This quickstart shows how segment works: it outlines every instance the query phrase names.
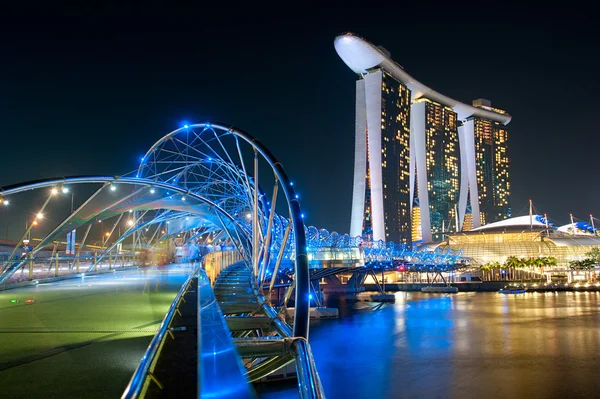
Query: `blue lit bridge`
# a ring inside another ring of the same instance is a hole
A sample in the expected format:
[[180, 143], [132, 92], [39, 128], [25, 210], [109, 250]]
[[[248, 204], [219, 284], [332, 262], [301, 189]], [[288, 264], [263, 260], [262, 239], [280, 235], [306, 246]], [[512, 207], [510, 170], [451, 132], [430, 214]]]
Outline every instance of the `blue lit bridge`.
[[[122, 397], [168, 397], [173, 386], [186, 387], [193, 396], [254, 397], [249, 381], [260, 381], [294, 363], [301, 398], [324, 397], [308, 341], [310, 301], [320, 281], [340, 273], [354, 273], [358, 281], [375, 268], [393, 268], [398, 261], [410, 267], [440, 270], [456, 266], [461, 254], [374, 242], [304, 225], [298, 197], [280, 162], [262, 144], [245, 132], [220, 124], [185, 125], [158, 140], [141, 159], [138, 169], [122, 176], [83, 176], [55, 178], [4, 187], [0, 193], [0, 204], [5, 207], [7, 237], [0, 242], [0, 288], [8, 289], [1, 294], [6, 303], [0, 310], [14, 315], [5, 322], [19, 324], [18, 310], [27, 313], [61, 299], [60, 290], [68, 286], [86, 296], [86, 281], [101, 281], [118, 290], [109, 292], [132, 301], [126, 294], [135, 284], [107, 284], [124, 277], [146, 281], [156, 278], [170, 288], [161, 299], [164, 320], [159, 325], [154, 318], [144, 319], [149, 323], [106, 328], [116, 333], [122, 329], [141, 334], [153, 328], [153, 338]], [[121, 317], [132, 310], [115, 302], [107, 314], [82, 300], [82, 306], [69, 310], [74, 316], [86, 308], [108, 319]], [[35, 352], [0, 360], [0, 382], [4, 371], [37, 361]], [[49, 315], [34, 327], [0, 324], [7, 334], [33, 334], [53, 323]], [[61, 345], [46, 349], [44, 359], [74, 344], [60, 341]], [[54, 287], [58, 298], [45, 300], [47, 287]], [[168, 265], [173, 263], [192, 265], [187, 270]], [[218, 256], [219, 262], [200, 262]], [[152, 291], [143, 283], [142, 294]], [[165, 298], [172, 301], [168, 309], [164, 306]], [[39, 291], [42, 299], [29, 298]], [[86, 332], [80, 324], [73, 331]], [[187, 353], [185, 360], [178, 357], [182, 351]], [[81, 318], [92, 320], [85, 312]]]

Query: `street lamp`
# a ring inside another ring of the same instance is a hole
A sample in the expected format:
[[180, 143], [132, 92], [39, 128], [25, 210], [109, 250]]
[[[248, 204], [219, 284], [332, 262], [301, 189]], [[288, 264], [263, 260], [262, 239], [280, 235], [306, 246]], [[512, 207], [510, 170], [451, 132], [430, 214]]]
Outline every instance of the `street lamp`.
[[102, 237], [102, 246], [101, 248], [103, 249], [105, 245], [106, 241], [107, 242], [110, 235], [110, 232], [106, 232]]

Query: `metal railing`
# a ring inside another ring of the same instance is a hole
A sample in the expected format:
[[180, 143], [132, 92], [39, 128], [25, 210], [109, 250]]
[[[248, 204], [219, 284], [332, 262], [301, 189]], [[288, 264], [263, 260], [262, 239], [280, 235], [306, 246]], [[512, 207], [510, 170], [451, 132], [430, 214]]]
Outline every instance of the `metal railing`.
[[296, 338], [291, 348], [294, 354], [298, 381], [299, 395], [301, 399], [320, 399], [325, 397], [321, 381], [320, 380], [310, 346], [307, 340], [303, 338]]
[[182, 298], [185, 294], [193, 278], [198, 274], [199, 266], [191, 273], [182, 286], [179, 292], [172, 303], [156, 334], [149, 345], [136, 370], [124, 392], [121, 399], [133, 399], [138, 397], [145, 381], [150, 372], [150, 368], [157, 354], [162, 341], [163, 341], [176, 311]]

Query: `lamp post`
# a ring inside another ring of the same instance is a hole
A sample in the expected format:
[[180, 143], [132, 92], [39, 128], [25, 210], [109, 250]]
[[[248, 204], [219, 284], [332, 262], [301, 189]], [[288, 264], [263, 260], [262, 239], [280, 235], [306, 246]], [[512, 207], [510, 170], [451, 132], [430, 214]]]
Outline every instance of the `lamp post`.
[[[103, 235], [102, 236], [102, 244], [101, 248], [103, 251], [105, 244], [106, 243], [108, 242], [108, 237], [109, 239], [110, 234], [111, 233], [107, 232]], [[105, 239], [106, 237], [106, 241]]]

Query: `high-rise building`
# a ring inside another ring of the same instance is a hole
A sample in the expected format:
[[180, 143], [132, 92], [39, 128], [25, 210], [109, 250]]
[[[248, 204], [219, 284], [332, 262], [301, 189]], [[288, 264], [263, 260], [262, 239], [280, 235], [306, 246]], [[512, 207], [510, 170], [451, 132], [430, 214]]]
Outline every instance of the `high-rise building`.
[[410, 92], [405, 85], [395, 79], [384, 70], [373, 70], [362, 79], [358, 80], [356, 86], [356, 111], [355, 152], [356, 156], [354, 186], [353, 213], [351, 230], [353, 235], [359, 235], [396, 242], [410, 242], [411, 229], [409, 168], [410, 162]]
[[430, 238], [436, 241], [441, 240], [443, 233], [449, 230], [456, 221], [455, 212], [457, 208], [459, 196], [459, 170], [460, 172], [457, 114], [449, 107], [422, 97], [413, 102], [411, 113], [415, 124], [417, 119], [424, 120], [424, 127], [419, 125], [412, 130], [425, 131], [422, 136], [414, 136], [415, 145], [411, 147], [415, 153], [415, 170], [417, 185], [415, 193], [419, 198], [421, 206], [426, 205], [421, 199], [425, 199], [429, 209]]
[[[474, 127], [477, 179], [479, 194], [480, 219], [482, 225], [506, 219], [512, 216], [508, 200], [510, 192], [509, 171], [509, 162], [507, 154], [507, 145], [508, 133], [504, 125], [498, 122], [476, 117], [474, 121]], [[474, 106], [492, 110], [490, 101], [479, 99], [473, 102]], [[498, 113], [504, 111], [493, 109]]]
[[[505, 126], [512, 119], [506, 112], [493, 108], [487, 100], [477, 100], [471, 105], [459, 102], [437, 92], [417, 81], [392, 59], [390, 53], [353, 34], [343, 34], [335, 39], [335, 47], [339, 56], [359, 77], [356, 88], [355, 166], [351, 226], [350, 235], [362, 235], [377, 240], [409, 243], [417, 238], [427, 242], [442, 239], [444, 232], [462, 230], [468, 204], [473, 227], [510, 217], [509, 197], [510, 191], [507, 150], [507, 132]], [[420, 209], [413, 209], [416, 203]]]

